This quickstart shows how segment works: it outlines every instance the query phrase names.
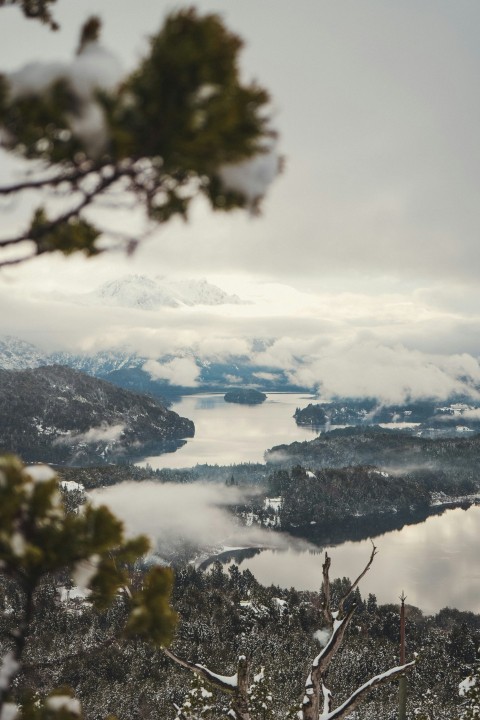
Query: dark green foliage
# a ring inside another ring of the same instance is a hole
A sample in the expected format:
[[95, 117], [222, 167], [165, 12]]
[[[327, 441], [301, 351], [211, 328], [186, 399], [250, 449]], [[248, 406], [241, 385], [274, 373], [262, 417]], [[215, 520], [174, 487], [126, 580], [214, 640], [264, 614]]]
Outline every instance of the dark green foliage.
[[226, 30], [219, 16], [213, 15], [200, 16], [194, 8], [170, 16], [159, 34], [151, 39], [150, 53], [126, 84], [123, 93], [129, 98], [122, 109], [122, 96], [113, 123], [113, 128], [128, 129], [129, 140], [124, 144], [119, 141], [117, 148], [118, 156], [153, 157], [162, 158], [164, 171], [174, 177], [188, 169], [200, 177], [214, 173], [221, 164], [238, 161], [258, 152], [258, 143], [266, 128], [266, 121], [260, 121], [258, 113], [268, 101], [268, 95], [264, 90], [255, 86], [241, 86], [237, 58], [243, 43], [238, 36]]
[[50, 222], [43, 208], [39, 208], [35, 211], [29, 233], [29, 237], [37, 244], [37, 255], [58, 250], [67, 255], [80, 251], [84, 252], [88, 257], [100, 253], [99, 249], [95, 246], [95, 242], [100, 235], [100, 231], [87, 221], [74, 217], [62, 223]]
[[[148, 54], [135, 71], [114, 89], [92, 88], [86, 92], [76, 89], [67, 64], [41, 93], [17, 93], [5, 75], [0, 79], [0, 124], [6, 130], [4, 143], [8, 149], [28, 159], [41, 159], [53, 172], [49, 180], [33, 184], [37, 187], [67, 186], [80, 199], [67, 218], [60, 216], [47, 220], [43, 210], [37, 211], [30, 226], [21, 236], [4, 241], [4, 245], [14, 245], [24, 240], [32, 240], [36, 246], [31, 256], [56, 251], [68, 254], [81, 250], [91, 256], [97, 252], [99, 231], [81, 218], [83, 210], [112, 187], [134, 195], [148, 217], [161, 224], [178, 215], [186, 219], [191, 200], [200, 194], [206, 195], [213, 209], [226, 211], [239, 207], [257, 211], [261, 196], [249, 197], [224, 185], [221, 178], [224, 166], [242, 162], [271, 150], [274, 136], [266, 109], [270, 100], [267, 91], [254, 83], [246, 84], [241, 81], [238, 64], [238, 54], [242, 46], [240, 38], [226, 29], [218, 15], [200, 15], [194, 8], [171, 14], [158, 34], [152, 36]], [[95, 16], [87, 22], [81, 32], [78, 54], [84, 53], [99, 38], [100, 22]], [[97, 124], [86, 133], [78, 128], [93, 111]], [[14, 187], [15, 193], [32, 185], [26, 183]], [[38, 17], [49, 18], [45, 4]], [[126, 247], [132, 249], [136, 241], [131, 237]], [[34, 5], [34, 1], [24, 0], [23, 8]]]
[[56, 2], [56, 0], [0, 0], [0, 7], [15, 6], [19, 6], [26, 18], [30, 18], [37, 19], [46, 24], [49, 25], [52, 30], [58, 29], [58, 25], [53, 18], [50, 9], [50, 5]]
[[229, 391], [225, 394], [224, 399], [226, 402], [251, 405], [262, 404], [268, 397], [263, 393], [254, 389], [237, 389]]
[[[0, 713], [12, 702], [19, 704], [21, 720], [68, 720], [81, 714], [81, 707], [70, 690], [58, 689], [67, 680], [61, 675], [48, 687], [38, 681], [40, 668], [52, 665], [46, 658], [53, 652], [58, 652], [58, 643], [62, 640], [67, 643], [66, 655], [82, 656], [84, 640], [97, 651], [98, 636], [93, 639], [90, 632], [93, 617], [99, 631], [110, 634], [107, 644], [120, 643], [122, 635], [138, 642], [141, 637], [165, 645], [171, 641], [177, 618], [169, 604], [173, 577], [170, 569], [158, 567], [132, 579], [132, 565], [148, 550], [149, 544], [143, 535], [125, 541], [122, 523], [104, 506], [94, 508], [88, 503], [79, 511], [69, 512], [64, 506], [53, 471], [46, 466], [25, 467], [14, 456], [2, 456], [0, 460], [0, 581], [2, 612], [0, 616], [0, 648], [7, 670], [2, 666], [2, 682], [0, 686]], [[86, 616], [79, 607], [76, 644], [73, 648], [72, 608], [59, 606], [57, 588], [62, 581], [65, 589], [72, 586], [69, 576], [88, 593], [88, 601], [83, 602]], [[107, 612], [103, 616], [95, 614], [97, 608]], [[57, 657], [53, 664], [56, 668], [63, 661]], [[75, 684], [70, 676], [67, 681], [70, 687]]]
[[41, 95], [29, 95], [17, 97], [11, 100], [7, 92], [7, 100], [0, 107], [0, 123], [8, 131], [10, 143], [14, 143], [12, 149], [28, 159], [38, 158], [50, 163], [70, 163], [75, 154], [82, 151], [82, 144], [70, 131], [69, 114], [80, 111], [79, 101], [64, 78], [52, 83], [48, 90]]
[[[59, 490], [55, 474], [45, 466], [26, 468], [13, 456], [0, 456], [0, 568], [10, 576], [20, 581], [21, 586], [35, 587], [42, 576], [66, 568], [72, 568], [82, 561], [89, 561], [93, 556], [92, 598], [100, 607], [110, 603], [118, 588], [128, 582], [127, 566], [148, 550], [148, 542], [143, 536], [125, 543], [122, 523], [104, 506], [94, 508], [87, 504], [81, 513], [66, 513]], [[35, 480], [39, 473], [42, 481]]]
[[177, 614], [169, 607], [169, 600], [173, 584], [173, 573], [170, 568], [158, 567], [153, 569], [147, 574], [141, 590], [133, 594], [132, 608], [126, 628], [127, 637], [138, 637], [148, 641], [160, 647], [171, 642], [173, 630], [177, 621]]

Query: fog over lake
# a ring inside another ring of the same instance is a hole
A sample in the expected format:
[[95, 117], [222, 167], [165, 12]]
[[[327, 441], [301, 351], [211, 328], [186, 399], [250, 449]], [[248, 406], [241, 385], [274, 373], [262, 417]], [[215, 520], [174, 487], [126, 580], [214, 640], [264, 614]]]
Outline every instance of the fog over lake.
[[176, 452], [147, 458], [141, 465], [149, 464], [154, 469], [166, 467], [175, 468], [192, 467], [198, 464], [210, 464], [227, 465], [244, 462], [263, 463], [265, 450], [277, 444], [314, 439], [317, 433], [306, 427], [297, 426], [293, 417], [296, 407], [305, 407], [314, 398], [305, 393], [268, 393], [265, 403], [254, 406], [225, 402], [223, 394], [210, 394], [187, 395], [172, 405], [171, 409], [180, 415], [191, 419], [195, 424], [195, 437], [187, 440], [186, 444]]

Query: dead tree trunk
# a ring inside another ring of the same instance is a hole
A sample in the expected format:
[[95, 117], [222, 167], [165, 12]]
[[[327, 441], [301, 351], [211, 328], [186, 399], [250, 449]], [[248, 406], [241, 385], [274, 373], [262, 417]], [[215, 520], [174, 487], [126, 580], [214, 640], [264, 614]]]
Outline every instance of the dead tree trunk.
[[[355, 612], [355, 605], [345, 612], [345, 603], [373, 563], [377, 550], [373, 544], [370, 557], [365, 567], [340, 600], [337, 609], [332, 609], [331, 590], [329, 573], [331, 562], [330, 558], [326, 553], [323, 568], [323, 589], [324, 599], [322, 610], [324, 626], [330, 633], [330, 637], [321, 651], [312, 662], [310, 671], [305, 684], [305, 690], [301, 710], [302, 720], [343, 720], [348, 717], [372, 689], [402, 676], [413, 667], [415, 661], [402, 664], [372, 678], [354, 691], [341, 705], [333, 708], [332, 695], [325, 683], [326, 672], [342, 644], [345, 633]], [[249, 664], [245, 656], [240, 656], [236, 674], [229, 677], [216, 674], [204, 666], [192, 663], [179, 657], [169, 649], [164, 648], [165, 654], [177, 664], [204, 678], [213, 687], [231, 696], [231, 714], [234, 720], [253, 720], [249, 703]]]
[[216, 689], [231, 696], [231, 710], [235, 720], [252, 720], [249, 707], [248, 691], [249, 687], [249, 664], [247, 658], [243, 655], [239, 657], [236, 674], [232, 676], [224, 676], [214, 673], [204, 666], [190, 662], [181, 658], [167, 648], [163, 648], [164, 653], [176, 664], [200, 676], [208, 682], [211, 687]]

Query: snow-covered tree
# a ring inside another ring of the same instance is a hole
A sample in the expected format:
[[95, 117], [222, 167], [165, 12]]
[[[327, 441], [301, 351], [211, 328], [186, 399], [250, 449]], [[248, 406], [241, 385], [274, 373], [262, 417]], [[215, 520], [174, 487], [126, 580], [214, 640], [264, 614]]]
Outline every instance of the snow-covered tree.
[[[123, 234], [118, 227], [100, 225], [93, 211], [101, 202], [143, 210], [145, 234], [177, 215], [186, 218], [192, 199], [205, 195], [214, 211], [242, 208], [255, 212], [272, 179], [279, 173], [280, 163], [269, 113], [269, 95], [261, 85], [241, 81], [238, 62], [242, 40], [225, 28], [219, 16], [190, 9], [171, 14], [158, 34], [152, 37], [147, 55], [133, 72], [126, 76], [117, 57], [100, 43], [100, 20], [93, 16], [82, 28], [78, 49], [71, 62], [31, 62], [14, 72], [0, 74], [0, 142], [4, 149], [27, 160], [28, 175], [22, 180], [0, 188], [0, 196], [11, 197], [36, 190], [40, 195], [38, 207], [18, 235], [0, 238], [0, 264], [11, 264], [56, 250], [68, 254], [79, 250], [91, 256], [116, 243], [132, 251], [140, 238]], [[47, 0], [24, 0], [20, 4], [25, 13], [52, 22]]]
[[95, 507], [86, 502], [77, 513], [68, 512], [64, 506], [55, 473], [45, 464], [25, 467], [13, 456], [1, 456], [0, 461], [0, 574], [11, 587], [17, 606], [2, 619], [2, 626], [7, 627], [5, 637], [0, 637], [3, 655], [0, 659], [0, 719], [8, 720], [12, 718], [62, 720], [81, 714], [80, 703], [68, 693], [56, 692], [41, 700], [30, 701], [18, 679], [22, 672], [25, 655], [32, 641], [31, 634], [40, 595], [59, 573], [69, 573], [74, 583], [88, 593], [88, 600], [99, 608], [107, 608], [122, 593], [129, 612], [123, 634], [124, 638], [140, 638], [162, 646], [170, 642], [176, 622], [176, 613], [168, 606], [173, 578], [170, 568], [156, 567], [146, 574], [141, 588], [130, 587], [129, 566], [148, 550], [148, 541], [142, 535], [125, 541], [122, 524], [105, 506]]
[[[342, 645], [346, 631], [355, 613], [355, 604], [351, 603], [347, 610], [347, 601], [351, 599], [360, 581], [372, 565], [376, 552], [375, 545], [365, 567], [353, 583], [349, 584], [334, 610], [332, 598], [330, 578], [331, 558], [326, 553], [323, 565], [323, 601], [320, 613], [321, 627], [316, 635], [323, 646], [319, 654], [311, 661], [300, 708], [295, 711], [295, 716], [303, 720], [342, 720], [352, 714], [356, 708], [374, 688], [399, 678], [415, 665], [415, 661], [396, 666], [371, 678], [349, 695], [346, 700], [334, 706], [332, 695], [327, 686], [327, 676], [331, 663]], [[214, 672], [205, 666], [182, 658], [170, 648], [165, 648], [164, 652], [173, 662], [200, 677], [208, 683], [210, 687], [230, 696], [230, 716], [236, 720], [262, 720], [263, 708], [267, 713], [268, 705], [263, 698], [259, 701], [260, 678], [264, 677], [263, 671], [257, 675], [259, 687], [255, 688], [250, 679], [250, 662], [244, 654], [238, 658], [237, 671], [233, 676]], [[286, 707], [285, 715], [289, 714]]]
[[467, 676], [459, 685], [459, 694], [462, 699], [462, 707], [459, 720], [480, 720], [480, 663], [478, 663], [471, 675]]

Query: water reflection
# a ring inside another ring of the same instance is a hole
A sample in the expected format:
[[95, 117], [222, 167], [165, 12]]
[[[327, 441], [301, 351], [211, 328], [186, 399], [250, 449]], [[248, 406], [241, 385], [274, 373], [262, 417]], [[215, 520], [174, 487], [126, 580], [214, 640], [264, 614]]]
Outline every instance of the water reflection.
[[172, 405], [172, 410], [194, 421], [195, 425], [195, 437], [187, 440], [186, 444], [176, 453], [167, 457], [161, 455], [148, 457], [142, 464], [148, 464], [154, 468], [171, 467], [171, 468], [190, 467], [203, 463], [225, 465], [245, 462], [260, 463], [264, 462], [264, 451], [274, 445], [296, 441], [311, 440], [317, 433], [310, 428], [297, 426], [293, 417], [296, 407], [305, 405], [313, 399], [303, 393], [269, 393], [265, 402], [259, 405], [250, 406], [224, 402], [223, 394], [210, 393], [182, 397], [180, 401]]
[[[480, 559], [478, 549], [478, 540], [480, 529], [480, 506], [467, 509], [448, 510], [443, 515], [430, 517], [422, 524], [405, 527], [401, 530], [385, 534], [375, 539], [379, 552], [370, 571], [361, 581], [360, 588], [363, 597], [373, 592], [381, 603], [396, 603], [403, 589], [407, 596], [407, 602], [417, 606], [426, 612], [434, 612], [446, 606], [480, 612]], [[317, 590], [321, 585], [321, 570], [322, 558], [314, 553], [289, 551], [265, 551], [241, 563], [241, 569], [249, 568], [261, 583], [301, 589]], [[332, 558], [332, 576], [354, 578], [365, 564], [371, 551], [371, 543], [367, 541], [347, 543], [327, 549]]]

